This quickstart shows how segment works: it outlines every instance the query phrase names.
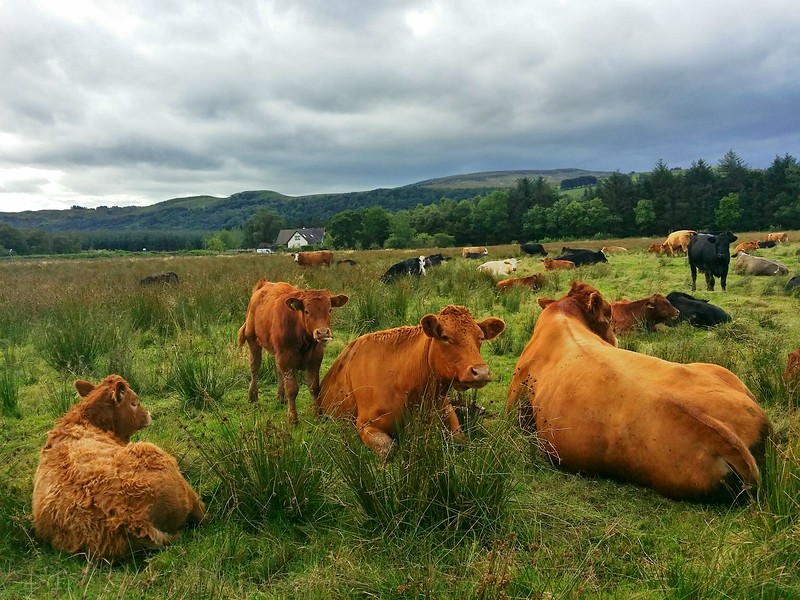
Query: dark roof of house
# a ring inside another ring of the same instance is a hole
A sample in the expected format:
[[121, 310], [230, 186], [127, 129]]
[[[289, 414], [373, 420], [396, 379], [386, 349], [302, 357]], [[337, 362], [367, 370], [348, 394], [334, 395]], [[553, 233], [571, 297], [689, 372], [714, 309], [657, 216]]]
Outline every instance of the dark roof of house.
[[294, 229], [288, 229], [280, 230], [275, 243], [276, 246], [286, 245], [297, 231], [306, 239], [310, 245], [322, 244], [325, 232], [325, 228], [296, 228]]

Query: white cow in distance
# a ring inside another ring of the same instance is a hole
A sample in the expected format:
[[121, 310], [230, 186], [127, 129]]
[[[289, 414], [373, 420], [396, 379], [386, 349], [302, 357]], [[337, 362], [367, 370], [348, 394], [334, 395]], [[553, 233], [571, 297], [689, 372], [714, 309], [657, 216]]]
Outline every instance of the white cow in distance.
[[488, 272], [496, 276], [506, 276], [516, 271], [517, 267], [517, 258], [510, 258], [510, 259], [490, 261], [484, 263], [479, 266], [477, 270]]

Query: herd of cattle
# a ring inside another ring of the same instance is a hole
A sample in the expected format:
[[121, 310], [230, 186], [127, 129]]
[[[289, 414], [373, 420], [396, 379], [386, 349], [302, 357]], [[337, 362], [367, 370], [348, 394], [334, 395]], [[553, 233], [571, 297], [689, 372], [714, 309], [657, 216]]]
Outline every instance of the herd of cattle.
[[[573, 472], [606, 475], [644, 485], [669, 498], [709, 501], [743, 499], [759, 484], [771, 423], [744, 383], [728, 369], [712, 364], [681, 364], [618, 348], [617, 334], [685, 321], [696, 327], [713, 327], [732, 319], [723, 309], [678, 290], [637, 300], [609, 302], [590, 284], [576, 280], [562, 299], [538, 298], [541, 311], [530, 339], [516, 363], [506, 398], [506, 412], [515, 413], [521, 428], [537, 432], [541, 448], [554, 464]], [[363, 443], [384, 461], [392, 455], [398, 430], [410, 406], [430, 405], [455, 439], [464, 436], [450, 393], [481, 388], [492, 380], [490, 368], [480, 353], [482, 343], [503, 334], [505, 321], [493, 315], [477, 321], [466, 307], [450, 305], [422, 317], [419, 324], [365, 334], [348, 343], [320, 381], [320, 370], [326, 343], [332, 339], [331, 312], [347, 303], [349, 296], [260, 279], [253, 288], [237, 344], [248, 347], [250, 358], [249, 401], [257, 402], [263, 350], [274, 356], [277, 372], [277, 399], [288, 406], [288, 422], [297, 424], [298, 371], [304, 371], [314, 417], [326, 415], [351, 421]], [[42, 451], [34, 482], [32, 511], [36, 536], [56, 548], [115, 560], [143, 548], [158, 548], [176, 539], [186, 524], [207, 519], [204, 504], [179, 471], [176, 459], [150, 442], [129, 443], [130, 437], [153, 421], [136, 394], [119, 375], [110, 375], [96, 386], [83, 380], [74, 382], [81, 400], [56, 422]], [[660, 248], [687, 254], [694, 288], [696, 270], [704, 273], [710, 291], [717, 276], [726, 288], [730, 244], [738, 239], [730, 232], [708, 234], [687, 230], [670, 235]], [[566, 247], [552, 260], [541, 244], [522, 244], [522, 253], [542, 256], [545, 271], [607, 262], [606, 253], [627, 251], [621, 247], [606, 247], [599, 251]], [[387, 284], [401, 276], [421, 276], [448, 258], [438, 254], [407, 259], [392, 266], [380, 279]], [[786, 265], [752, 256], [739, 244], [734, 269], [749, 275], [787, 274]], [[536, 291], [546, 283], [545, 273], [497, 281], [500, 292], [519, 285]], [[295, 253], [294, 260], [303, 267], [332, 265], [331, 251]], [[502, 278], [517, 270], [516, 258], [483, 262], [478, 268]], [[785, 380], [800, 375], [800, 349], [789, 356]], [[147, 276], [139, 283], [178, 283], [177, 274]], [[488, 248], [465, 248], [461, 258], [486, 258]], [[571, 377], [576, 365], [603, 365]], [[764, 242], [786, 243], [786, 234]]]

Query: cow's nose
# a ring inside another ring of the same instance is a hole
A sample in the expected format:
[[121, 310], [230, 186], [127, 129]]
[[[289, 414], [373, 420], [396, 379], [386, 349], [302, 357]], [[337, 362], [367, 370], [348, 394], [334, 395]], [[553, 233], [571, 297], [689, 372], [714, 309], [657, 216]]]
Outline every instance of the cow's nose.
[[314, 337], [316, 341], [330, 341], [332, 338], [331, 332], [329, 328], [319, 328], [314, 331]]
[[491, 377], [489, 366], [486, 363], [481, 365], [476, 365], [471, 367], [469, 372], [471, 377], [475, 381], [490, 381]]

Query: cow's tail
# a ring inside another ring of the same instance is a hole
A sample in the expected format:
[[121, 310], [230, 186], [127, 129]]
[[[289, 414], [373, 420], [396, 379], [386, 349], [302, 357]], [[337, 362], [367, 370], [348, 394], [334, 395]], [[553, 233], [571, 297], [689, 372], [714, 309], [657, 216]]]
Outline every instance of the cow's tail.
[[246, 326], [246, 322], [239, 328], [238, 333], [237, 340], [237, 344], [239, 347], [243, 346], [246, 340], [245, 332]]
[[[694, 420], [711, 430], [722, 442], [722, 456], [725, 461], [734, 472], [734, 477], [726, 478], [726, 482], [730, 488], [736, 488], [735, 482], [737, 478], [741, 483], [738, 490], [731, 489], [734, 493], [741, 491], [742, 483], [745, 489], [757, 486], [761, 481], [761, 475], [759, 467], [751, 449], [747, 447], [740, 437], [724, 423], [692, 406], [685, 403], [675, 402], [674, 405]], [[759, 433], [759, 438], [752, 449], [763, 446], [767, 432], [766, 426]]]

